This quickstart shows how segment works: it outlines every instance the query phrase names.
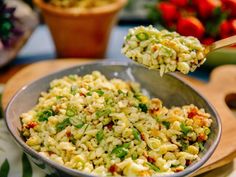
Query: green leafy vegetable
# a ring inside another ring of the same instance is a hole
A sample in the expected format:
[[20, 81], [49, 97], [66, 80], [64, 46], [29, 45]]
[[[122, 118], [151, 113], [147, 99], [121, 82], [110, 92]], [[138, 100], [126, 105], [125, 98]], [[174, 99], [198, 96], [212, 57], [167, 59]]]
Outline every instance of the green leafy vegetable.
[[187, 135], [191, 130], [191, 128], [187, 126], [183, 123], [181, 123], [180, 127], [184, 135]]
[[10, 167], [9, 163], [7, 159], [5, 159], [5, 160], [1, 166], [0, 171], [0, 176], [3, 177], [8, 177], [9, 171], [10, 171]]
[[141, 33], [136, 34], [136, 38], [141, 41], [144, 41], [149, 39], [149, 35], [148, 34], [144, 32], [139, 32]]
[[141, 110], [143, 112], [147, 113], [148, 109], [146, 104], [141, 103], [140, 102], [139, 107]]
[[139, 132], [136, 128], [132, 128], [132, 132], [135, 139], [140, 141], [141, 139], [140, 133]]
[[160, 172], [160, 169], [156, 166], [151, 163], [147, 162], [146, 163], [150, 168], [151, 169], [155, 171], [156, 172]]
[[70, 119], [68, 118], [65, 119], [60, 123], [57, 124], [56, 127], [57, 132], [59, 132], [63, 130], [68, 126], [71, 125]]
[[104, 116], [108, 116], [111, 112], [111, 110], [109, 109], [105, 109], [103, 110], [97, 111], [96, 114], [97, 118]]
[[98, 93], [99, 97], [100, 96], [104, 95], [104, 92], [101, 90], [97, 90], [94, 92]]
[[170, 127], [170, 122], [166, 121], [163, 121], [162, 123], [166, 128], [167, 129], [171, 128]]
[[28, 158], [24, 152], [22, 156], [22, 161], [23, 173], [22, 177], [32, 177], [33, 176], [33, 172], [32, 167], [30, 163]]
[[104, 136], [103, 130], [101, 128], [101, 130], [97, 132], [96, 137], [96, 138], [99, 144], [101, 142]]
[[53, 110], [51, 109], [47, 109], [43, 111], [38, 113], [37, 115], [38, 119], [38, 121], [43, 122], [44, 121], [48, 121], [48, 119], [50, 116], [54, 116], [55, 114]]

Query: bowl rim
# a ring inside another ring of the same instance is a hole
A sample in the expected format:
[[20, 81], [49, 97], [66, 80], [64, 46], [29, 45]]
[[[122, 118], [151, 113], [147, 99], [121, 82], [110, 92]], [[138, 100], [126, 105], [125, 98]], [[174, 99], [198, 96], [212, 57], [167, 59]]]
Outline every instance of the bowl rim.
[[116, 0], [113, 3], [99, 7], [95, 7], [88, 9], [81, 9], [77, 7], [66, 8], [58, 7], [49, 3], [44, 2], [44, 0], [33, 0], [33, 1], [39, 8], [48, 13], [54, 14], [60, 16], [74, 17], [83, 16], [92, 16], [90, 15], [96, 16], [100, 14], [105, 14], [112, 13], [116, 12], [120, 10], [124, 7], [127, 2], [127, 0]]
[[[96, 62], [95, 62], [84, 64], [74, 66], [63, 69], [49, 74], [33, 81], [20, 88], [14, 95], [10, 100], [4, 112], [5, 121], [9, 132], [17, 143], [17, 144], [21, 146], [24, 152], [25, 152], [31, 156], [36, 157], [45, 163], [54, 168], [64, 172], [70, 175], [81, 175], [87, 177], [94, 177], [96, 176], [92, 175], [82, 172], [78, 170], [72, 169], [65, 166], [57, 163], [41, 155], [37, 151], [33, 149], [24, 142], [20, 136], [15, 136], [13, 129], [14, 129], [14, 126], [11, 126], [10, 119], [8, 115], [8, 113], [10, 109], [12, 104], [17, 96], [24, 90], [32, 84], [39, 81], [51, 76], [56, 75], [60, 73], [68, 70], [72, 70], [76, 68], [84, 67], [88, 67], [92, 65], [109, 66], [113, 66], [115, 65], [127, 67], [131, 66], [140, 67], [144, 67], [140, 65], [133, 62], [128, 62], [106, 61], [98, 61]], [[222, 125], [220, 117], [218, 113], [212, 104], [198, 91], [185, 81], [179, 76], [173, 73], [165, 73], [178, 80], [184, 85], [188, 87], [200, 97], [201, 97], [204, 102], [210, 107], [215, 115], [216, 123], [218, 126], [218, 131], [212, 144], [200, 160], [195, 163], [184, 170], [180, 172], [172, 174], [163, 175], [159, 175], [157, 176], [174, 177], [180, 177], [184, 176], [189, 175], [196, 171], [205, 163], [206, 163], [213, 153], [218, 145], [219, 144], [222, 133]]]

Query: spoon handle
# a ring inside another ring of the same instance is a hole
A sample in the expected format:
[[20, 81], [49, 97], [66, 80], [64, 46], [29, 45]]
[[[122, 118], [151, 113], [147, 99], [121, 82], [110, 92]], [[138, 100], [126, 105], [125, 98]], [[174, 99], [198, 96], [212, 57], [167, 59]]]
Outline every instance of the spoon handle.
[[215, 42], [210, 45], [210, 51], [216, 50], [224, 47], [230, 46], [236, 44], [236, 35], [230, 37], [220, 40], [219, 40]]

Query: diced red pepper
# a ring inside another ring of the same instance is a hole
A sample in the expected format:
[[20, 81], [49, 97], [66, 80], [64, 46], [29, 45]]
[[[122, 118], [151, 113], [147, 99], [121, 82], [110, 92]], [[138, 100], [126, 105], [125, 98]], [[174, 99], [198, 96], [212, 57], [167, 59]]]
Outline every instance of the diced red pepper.
[[186, 166], [187, 166], [191, 165], [192, 161], [187, 159], [186, 162]]
[[118, 166], [115, 164], [114, 164], [110, 166], [109, 171], [110, 172], [113, 174], [118, 171]]
[[155, 163], [157, 161], [155, 159], [149, 156], [147, 157], [147, 161], [151, 163]]
[[188, 118], [192, 118], [197, 115], [197, 109], [196, 108], [192, 108], [188, 114]]
[[114, 123], [111, 121], [110, 123], [105, 126], [111, 131], [113, 127]]
[[69, 138], [71, 135], [71, 131], [67, 131], [66, 134], [67, 137]]
[[207, 140], [207, 136], [203, 133], [199, 134], [199, 136], [197, 138], [197, 140], [201, 142]]
[[142, 140], [145, 141], [145, 136], [142, 132], [140, 135]]
[[36, 122], [29, 122], [26, 126], [27, 129], [33, 128], [39, 124]]

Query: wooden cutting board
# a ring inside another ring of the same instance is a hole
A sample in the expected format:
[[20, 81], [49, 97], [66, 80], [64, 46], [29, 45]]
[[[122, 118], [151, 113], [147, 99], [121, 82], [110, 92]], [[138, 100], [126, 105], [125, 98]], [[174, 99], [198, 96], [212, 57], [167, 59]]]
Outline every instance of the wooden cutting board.
[[[198, 170], [194, 175], [198, 175], [229, 163], [236, 157], [236, 120], [233, 114], [226, 104], [225, 100], [231, 100], [236, 106], [236, 66], [230, 65], [225, 65], [217, 68], [211, 73], [210, 82], [207, 84], [192, 78], [182, 76], [184, 80], [190, 84], [200, 92], [204, 96], [208, 99], [211, 104], [215, 107], [219, 114], [221, 118], [222, 122], [222, 136], [219, 144], [216, 150], [212, 156], [205, 165]], [[48, 74], [62, 69], [80, 64], [91, 62], [93, 62], [96, 60], [76, 59], [65, 59], [63, 60], [45, 61], [33, 64], [24, 68], [11, 78], [6, 85], [4, 91], [2, 100], [3, 108], [7, 108], [6, 107], [9, 101], [16, 91], [23, 86], [39, 78]]]

